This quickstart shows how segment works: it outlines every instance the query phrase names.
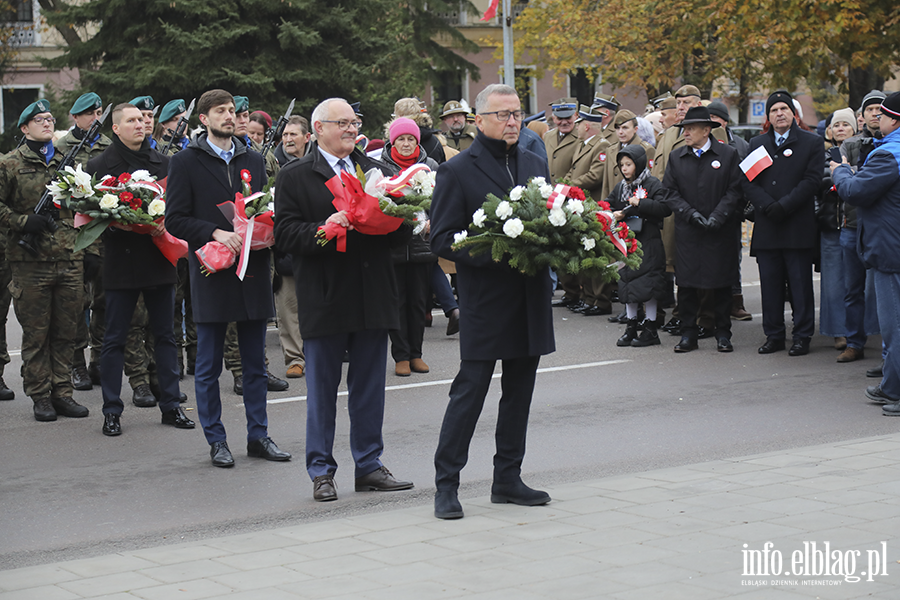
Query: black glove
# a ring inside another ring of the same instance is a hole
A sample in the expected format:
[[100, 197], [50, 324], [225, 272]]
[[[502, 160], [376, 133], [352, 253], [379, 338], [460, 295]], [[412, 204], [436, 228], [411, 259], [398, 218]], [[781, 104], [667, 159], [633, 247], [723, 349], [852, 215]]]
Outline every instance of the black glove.
[[23, 228], [23, 232], [27, 233], [36, 234], [46, 230], [51, 232], [51, 218], [44, 215], [34, 214], [27, 215], [27, 220]]
[[706, 218], [700, 213], [698, 211], [694, 211], [689, 219], [689, 223], [704, 230], [708, 228], [708, 222]]
[[769, 205], [765, 209], [765, 213], [768, 218], [773, 221], [778, 222], [782, 221], [786, 218], [787, 214], [786, 210], [784, 208], [780, 203], [776, 201]]
[[93, 281], [99, 273], [102, 263], [101, 259], [98, 255], [90, 254], [85, 254], [84, 259], [84, 281], [86, 282]]
[[707, 219], [707, 229], [710, 231], [718, 231], [722, 227], [723, 223], [712, 216]]

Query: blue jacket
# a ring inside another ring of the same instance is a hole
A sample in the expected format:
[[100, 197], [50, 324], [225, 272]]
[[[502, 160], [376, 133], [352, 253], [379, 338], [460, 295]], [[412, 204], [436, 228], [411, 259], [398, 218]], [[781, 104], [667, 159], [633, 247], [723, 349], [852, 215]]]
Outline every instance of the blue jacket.
[[900, 273], [900, 130], [896, 130], [881, 140], [877, 140], [875, 150], [868, 155], [862, 167], [854, 175], [849, 165], [841, 165], [834, 170], [833, 181], [842, 200], [857, 207], [858, 229], [858, 248], [866, 266], [883, 272]]

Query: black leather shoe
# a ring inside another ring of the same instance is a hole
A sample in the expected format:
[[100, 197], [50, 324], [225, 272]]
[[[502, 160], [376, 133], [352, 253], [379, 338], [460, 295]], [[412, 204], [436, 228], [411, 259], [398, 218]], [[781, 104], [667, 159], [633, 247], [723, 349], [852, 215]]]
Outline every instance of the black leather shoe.
[[51, 403], [57, 415], [73, 418], [83, 418], [89, 416], [89, 409], [75, 402], [73, 398], [69, 397], [63, 397], [61, 398], [51, 398]]
[[896, 402], [894, 403], [886, 404], [882, 407], [883, 415], [886, 416], [900, 416], [900, 402]]
[[714, 328], [707, 328], [702, 326], [698, 326], [698, 339], [707, 339], [713, 337], [715, 332]]
[[247, 447], [247, 453], [249, 457], [262, 458], [271, 461], [289, 461], [291, 458], [291, 454], [280, 450], [270, 437], [265, 437], [248, 442]]
[[770, 354], [775, 352], [785, 350], [785, 344], [784, 340], [771, 339], [767, 339], [765, 343], [757, 349], [759, 354]]
[[580, 301], [576, 298], [563, 296], [562, 298], [555, 300], [551, 301], [551, 306], [556, 307], [567, 307], [571, 305], [575, 304]]
[[608, 317], [608, 322], [612, 323], [616, 323], [623, 324], [627, 323], [627, 311], [623, 309], [623, 311], [615, 315]]
[[883, 377], [883, 361], [879, 366], [871, 368], [866, 371], [866, 376], [872, 378], [878, 378]]
[[212, 465], [218, 467], [226, 468], [234, 466], [234, 460], [226, 441], [212, 442], [210, 453]]
[[180, 392], [179, 395], [179, 403], [186, 403], [188, 399], [188, 398], [185, 392]]
[[453, 335], [459, 332], [459, 321], [460, 313], [458, 308], [452, 310], [448, 317], [449, 321], [447, 326], [446, 333], [447, 336]]
[[195, 428], [195, 422], [188, 418], [180, 406], [161, 413], [161, 423], [165, 425], [171, 425], [179, 429], [191, 429]]
[[313, 483], [313, 499], [318, 502], [325, 502], [337, 500], [336, 485], [332, 475], [315, 476]]
[[698, 348], [698, 344], [696, 340], [688, 337], [682, 337], [680, 341], [674, 346], [674, 351], [677, 353], [684, 353], [689, 352]]
[[443, 491], [438, 490], [435, 494], [434, 507], [434, 514], [437, 519], [458, 519], [464, 516], [462, 507], [458, 500], [457, 490]]
[[104, 414], [104, 423], [102, 427], [102, 434], [108, 436], [116, 436], [121, 435], [122, 431], [120, 421], [120, 415], [116, 414]]
[[590, 306], [581, 312], [585, 316], [595, 316], [606, 315], [611, 314], [612, 310], [609, 308], [605, 309], [598, 306]]
[[76, 366], [71, 369], [71, 378], [74, 389], [80, 391], [87, 391], [92, 389], [93, 387], [91, 380], [86, 367], [84, 366]]
[[810, 338], [799, 338], [794, 340], [792, 345], [788, 351], [789, 356], [800, 356], [809, 354], [810, 342]]
[[398, 491], [414, 488], [413, 482], [397, 480], [386, 467], [382, 466], [372, 472], [355, 480], [355, 491], [359, 492], [370, 491]]
[[0, 376], [0, 401], [7, 401], [15, 399], [15, 392], [7, 386], [2, 376]]
[[143, 408], [156, 406], [157, 400], [153, 394], [149, 385], [147, 384], [140, 384], [133, 390], [133, 404], [137, 407], [141, 407]]
[[580, 313], [589, 308], [589, 305], [580, 300], [575, 303], [567, 307], [571, 312], [576, 313]]
[[234, 378], [233, 390], [236, 395], [242, 396], [243, 392], [243, 375], [235, 375]]
[[865, 393], [866, 397], [875, 402], [886, 404], [890, 404], [897, 403], [900, 399], [893, 398], [884, 393], [879, 384], [875, 386], [867, 386]]
[[285, 380], [279, 378], [267, 371], [266, 373], [268, 378], [267, 385], [267, 390], [273, 392], [280, 392], [285, 391], [289, 389], [289, 383]]
[[548, 493], [530, 488], [521, 481], [499, 484], [501, 483], [494, 482], [491, 489], [491, 502], [497, 504], [509, 503], [526, 506], [533, 506], [542, 505], [548, 503], [551, 499]]
[[34, 400], [34, 414], [35, 420], [44, 422], [57, 420], [57, 414], [49, 398], [38, 398]]
[[681, 335], [682, 324], [680, 319], [674, 316], [670, 321], [661, 327], [660, 329], [672, 335]]
[[95, 385], [101, 385], [101, 374], [100, 367], [99, 363], [95, 362], [91, 362], [88, 367], [88, 374], [92, 384]]
[[717, 352], [733, 352], [733, 346], [731, 342], [728, 338], [722, 338], [717, 339]]

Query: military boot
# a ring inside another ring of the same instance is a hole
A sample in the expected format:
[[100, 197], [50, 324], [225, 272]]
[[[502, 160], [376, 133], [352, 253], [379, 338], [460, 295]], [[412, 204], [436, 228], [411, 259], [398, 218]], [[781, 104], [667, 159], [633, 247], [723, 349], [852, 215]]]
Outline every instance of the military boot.
[[73, 418], [81, 418], [89, 416], [89, 409], [86, 407], [79, 404], [71, 397], [62, 397], [60, 398], [51, 398], [50, 402], [56, 413], [63, 416]]
[[0, 376], [0, 400], [4, 401], [13, 400], [15, 397], [15, 392], [7, 386], [2, 376]]
[[195, 372], [195, 367], [197, 352], [197, 345], [190, 345], [185, 348], [187, 356], [186, 365], [186, 373], [189, 375], [193, 375]]
[[631, 341], [631, 347], [645, 347], [653, 345], [660, 345], [660, 340], [657, 331], [657, 321], [653, 319], [653, 321], [645, 319], [643, 323], [643, 329], [639, 336]]
[[633, 341], [637, 336], [637, 332], [638, 320], [636, 319], [628, 319], [626, 325], [625, 333], [617, 340], [616, 345], [622, 347], [631, 346]]
[[49, 397], [39, 397], [37, 398], [33, 398], [34, 406], [34, 416], [37, 421], [57, 421], [57, 414], [51, 402]]
[[74, 366], [71, 370], [71, 378], [72, 384], [75, 390], [84, 391], [92, 390], [93, 386], [86, 366], [83, 365], [79, 366]]

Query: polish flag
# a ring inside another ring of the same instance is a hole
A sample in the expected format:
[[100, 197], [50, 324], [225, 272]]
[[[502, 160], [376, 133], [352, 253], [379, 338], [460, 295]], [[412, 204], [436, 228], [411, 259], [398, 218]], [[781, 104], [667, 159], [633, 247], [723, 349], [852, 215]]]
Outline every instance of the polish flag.
[[547, 209], [550, 210], [554, 208], [562, 208], [567, 198], [570, 188], [570, 187], [563, 184], [557, 184], [547, 200]]
[[485, 22], [494, 18], [496, 14], [499, 2], [499, 0], [491, 0], [490, 4], [480, 20]]
[[739, 166], [750, 182], [754, 180], [760, 173], [773, 164], [773, 160], [767, 151], [765, 147], [761, 145], [744, 159]]

